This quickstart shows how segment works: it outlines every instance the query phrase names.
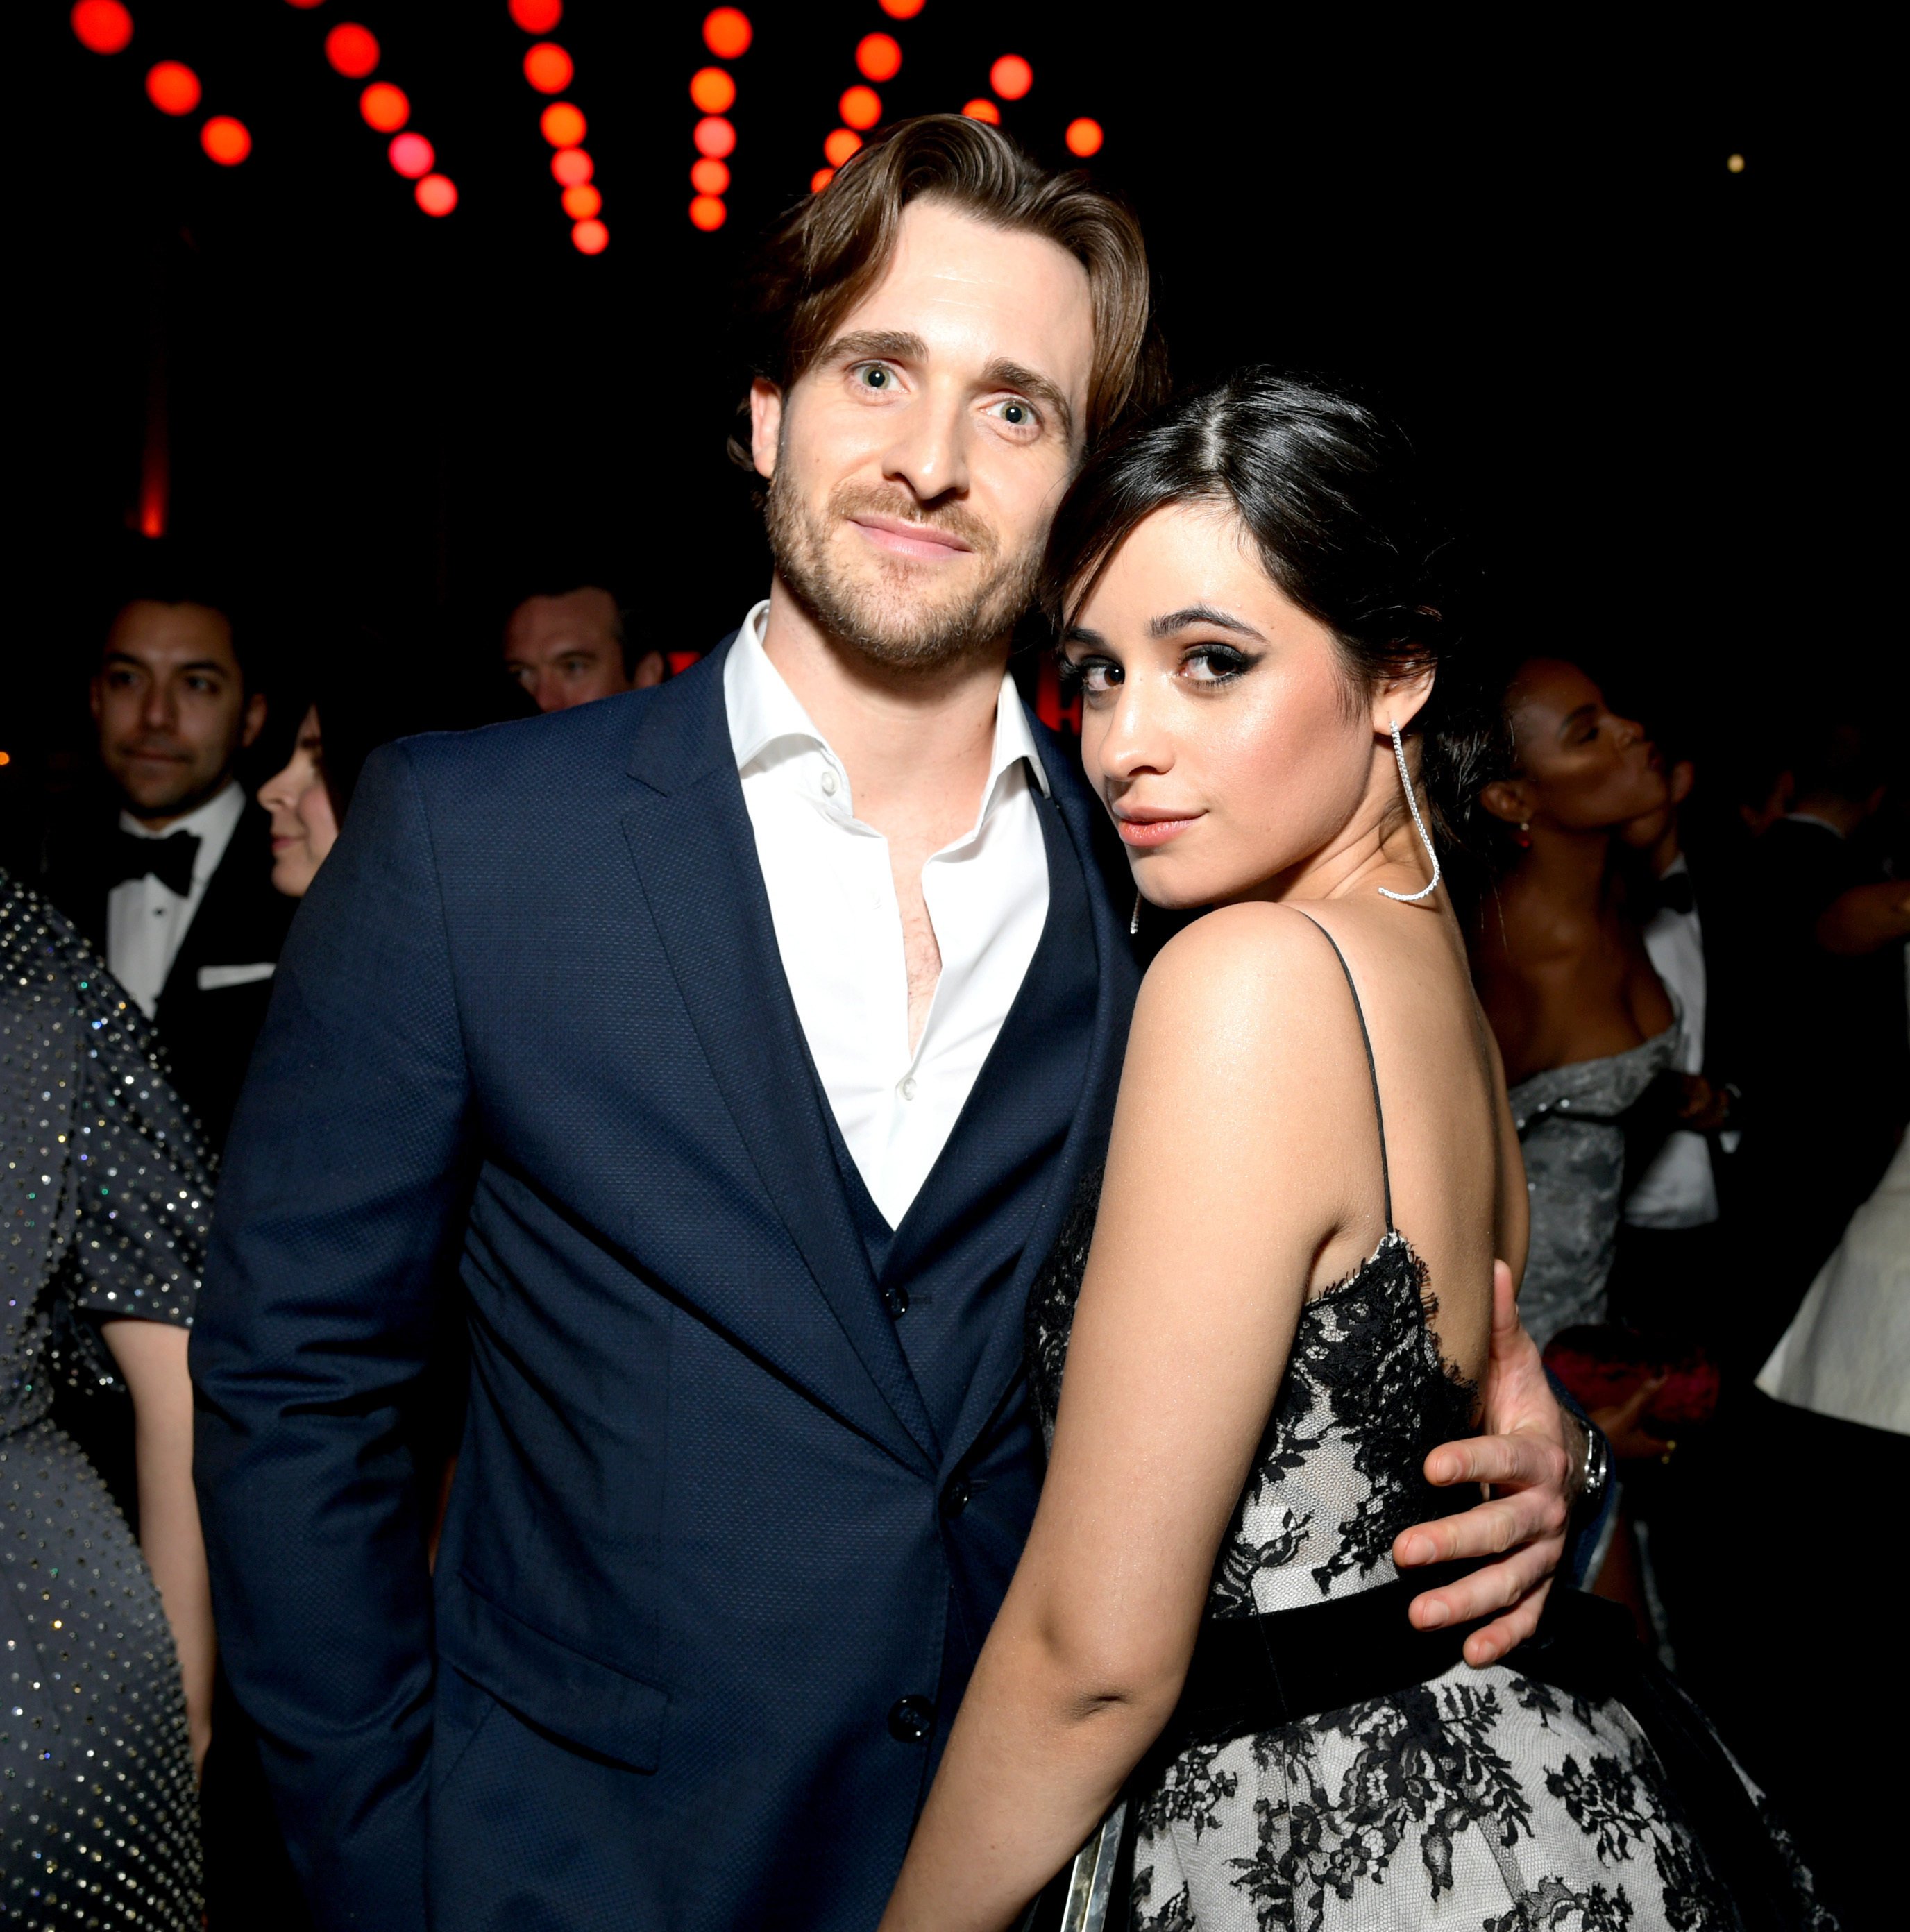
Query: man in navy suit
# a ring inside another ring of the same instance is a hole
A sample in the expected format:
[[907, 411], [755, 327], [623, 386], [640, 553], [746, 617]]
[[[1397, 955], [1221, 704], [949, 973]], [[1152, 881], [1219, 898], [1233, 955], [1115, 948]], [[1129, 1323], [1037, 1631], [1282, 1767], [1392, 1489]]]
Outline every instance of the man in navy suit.
[[[1031, 1521], [1040, 1468], [1020, 1381], [1023, 1300], [1080, 1176], [1101, 1159], [1137, 976], [1125, 925], [1098, 867], [1098, 808], [1004, 674], [1053, 510], [1087, 444], [1159, 390], [1144, 254], [1131, 218], [1092, 188], [1041, 174], [991, 128], [938, 116], [875, 142], [775, 238], [762, 286], [772, 334], [752, 391], [751, 462], [767, 482], [774, 583], [728, 646], [662, 687], [470, 736], [409, 740], [368, 764], [345, 833], [299, 914], [233, 1136], [193, 1355], [201, 1400], [199, 1475], [228, 1668], [260, 1735], [288, 1840], [321, 1925], [467, 1932], [872, 1926], [892, 1883], [960, 1695]], [[1558, 1559], [1568, 1456], [1555, 1406], [1501, 1362], [1489, 1436], [1454, 1457], [1455, 1472], [1507, 1482], [1499, 1502], [1440, 1525], [1437, 1552], [1518, 1551], [1438, 1597], [1453, 1616], [1525, 1600]], [[447, 1304], [470, 1333], [470, 1418], [434, 1576], [406, 1426]]]

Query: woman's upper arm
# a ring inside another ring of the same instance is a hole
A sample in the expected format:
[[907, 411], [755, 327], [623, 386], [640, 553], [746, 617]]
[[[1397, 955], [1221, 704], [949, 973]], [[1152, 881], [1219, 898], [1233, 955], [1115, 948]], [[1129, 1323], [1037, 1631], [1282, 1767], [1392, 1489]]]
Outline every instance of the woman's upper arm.
[[1218, 1551], [1265, 1430], [1317, 1257], [1346, 1215], [1342, 1154], [1360, 1127], [1370, 1150], [1371, 1098], [1364, 1082], [1346, 1078], [1347, 1054], [1359, 1054], [1353, 1012], [1332, 952], [1301, 916], [1276, 908], [1244, 907], [1214, 914], [1173, 940], [1151, 970], [1136, 1009], [1091, 1255], [1072, 1331], [1053, 1451], [1039, 1515], [1016, 1588], [1035, 1607], [1045, 1637], [1085, 1678], [1106, 1680], [1110, 1692], [1153, 1688], [1184, 1671]]

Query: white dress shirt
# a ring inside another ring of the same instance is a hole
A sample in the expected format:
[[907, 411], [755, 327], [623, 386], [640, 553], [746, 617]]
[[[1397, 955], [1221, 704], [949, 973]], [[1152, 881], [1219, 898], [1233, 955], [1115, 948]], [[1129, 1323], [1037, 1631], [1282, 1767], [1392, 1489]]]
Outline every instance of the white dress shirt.
[[[1679, 1129], [1671, 1134], [1626, 1200], [1623, 1217], [1629, 1224], [1649, 1228], [1683, 1229], [1708, 1224], [1719, 1219], [1719, 1208], [1710, 1151], [1704, 1136]], [[1696, 1074], [1704, 1065], [1707, 998], [1707, 977], [1700, 915], [1695, 908], [1687, 913], [1661, 906], [1645, 928], [1643, 938], [1652, 964], [1680, 1008], [1680, 1034], [1671, 1066], [1680, 1072]], [[1688, 862], [1681, 853], [1667, 868], [1664, 878], [1689, 872]]]
[[767, 601], [751, 610], [724, 666], [728, 727], [788, 984], [822, 1086], [849, 1152], [874, 1202], [891, 1226], [899, 1226], [946, 1143], [1011, 1007], [1041, 939], [1050, 901], [1047, 856], [1034, 788], [1048, 782], [1012, 678], [1005, 676], [998, 704], [993, 753], [974, 827], [925, 862], [920, 884], [941, 957], [941, 974], [914, 1052], [909, 1051], [908, 991], [902, 922], [886, 838], [855, 818], [848, 772], [761, 647]]
[[235, 780], [191, 813], [156, 832], [128, 812], [120, 814], [119, 829], [137, 838], [158, 839], [182, 831], [199, 838], [189, 893], [182, 897], [151, 874], [119, 883], [109, 893], [107, 908], [107, 949], [108, 968], [150, 1018], [183, 940], [243, 813], [245, 794]]

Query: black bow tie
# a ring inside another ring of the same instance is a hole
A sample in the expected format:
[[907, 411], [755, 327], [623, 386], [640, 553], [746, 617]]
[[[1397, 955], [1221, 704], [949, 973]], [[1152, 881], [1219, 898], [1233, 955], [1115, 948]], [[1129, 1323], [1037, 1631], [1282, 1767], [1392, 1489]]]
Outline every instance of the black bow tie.
[[139, 837], [122, 829], [116, 832], [110, 870], [111, 883], [116, 884], [150, 874], [181, 898], [190, 896], [194, 866], [201, 841], [197, 836], [182, 830], [157, 839]]
[[1696, 909], [1692, 879], [1688, 872], [1671, 873], [1656, 880], [1647, 894], [1647, 913], [1664, 909], [1687, 916]]

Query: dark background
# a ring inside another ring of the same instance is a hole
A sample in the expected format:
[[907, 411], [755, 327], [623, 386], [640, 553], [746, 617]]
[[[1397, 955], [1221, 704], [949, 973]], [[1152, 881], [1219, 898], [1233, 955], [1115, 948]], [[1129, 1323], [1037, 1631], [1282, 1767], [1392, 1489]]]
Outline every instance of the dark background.
[[[1880, 103], [1883, 51], [1846, 25], [1575, 12], [1414, 24], [1342, 8], [1317, 19], [1242, 7], [1023, 8], [932, 0], [914, 21], [890, 22], [875, 3], [754, 5], [755, 44], [739, 60], [729, 223], [711, 236], [686, 220], [702, 8], [571, 0], [554, 38], [572, 52], [611, 244], [595, 259], [572, 248], [521, 61], [530, 43], [498, 0], [131, 1], [137, 36], [117, 57], [83, 50], [58, 4], [38, 0], [25, 36], [14, 201], [16, 585], [0, 712], [0, 859], [24, 860], [84, 766], [83, 676], [97, 641], [101, 560], [135, 508], [149, 420], [164, 405], [173, 532], [244, 562], [267, 640], [311, 649], [343, 615], [368, 620], [383, 638], [366, 676], [405, 667], [474, 685], [491, 676], [500, 598], [535, 556], [595, 556], [619, 574], [640, 632], [677, 650], [714, 642], [767, 584], [756, 517], [722, 446], [744, 379], [725, 327], [725, 292], [755, 232], [805, 190], [863, 33], [892, 32], [905, 64], [882, 94], [890, 116], [961, 105], [1004, 51], [1030, 59], [1036, 85], [1003, 124], [1042, 159], [1062, 161], [1065, 123], [1089, 112], [1107, 130], [1092, 170], [1137, 203], [1151, 241], [1177, 374], [1196, 380], [1255, 359], [1354, 379], [1378, 393], [1439, 460], [1488, 574], [1494, 625], [1509, 640], [1587, 655], [1657, 726], [1728, 756], [1813, 703], [1887, 710], [1899, 615], [1884, 584], [1896, 392], [1882, 301], [1897, 172]], [[320, 46], [341, 18], [369, 26], [462, 200], [447, 220], [422, 216]], [[170, 122], [144, 98], [146, 68], [167, 56], [193, 65], [207, 88], [201, 114]], [[198, 122], [224, 111], [247, 122], [254, 152], [230, 170], [200, 152]]]

